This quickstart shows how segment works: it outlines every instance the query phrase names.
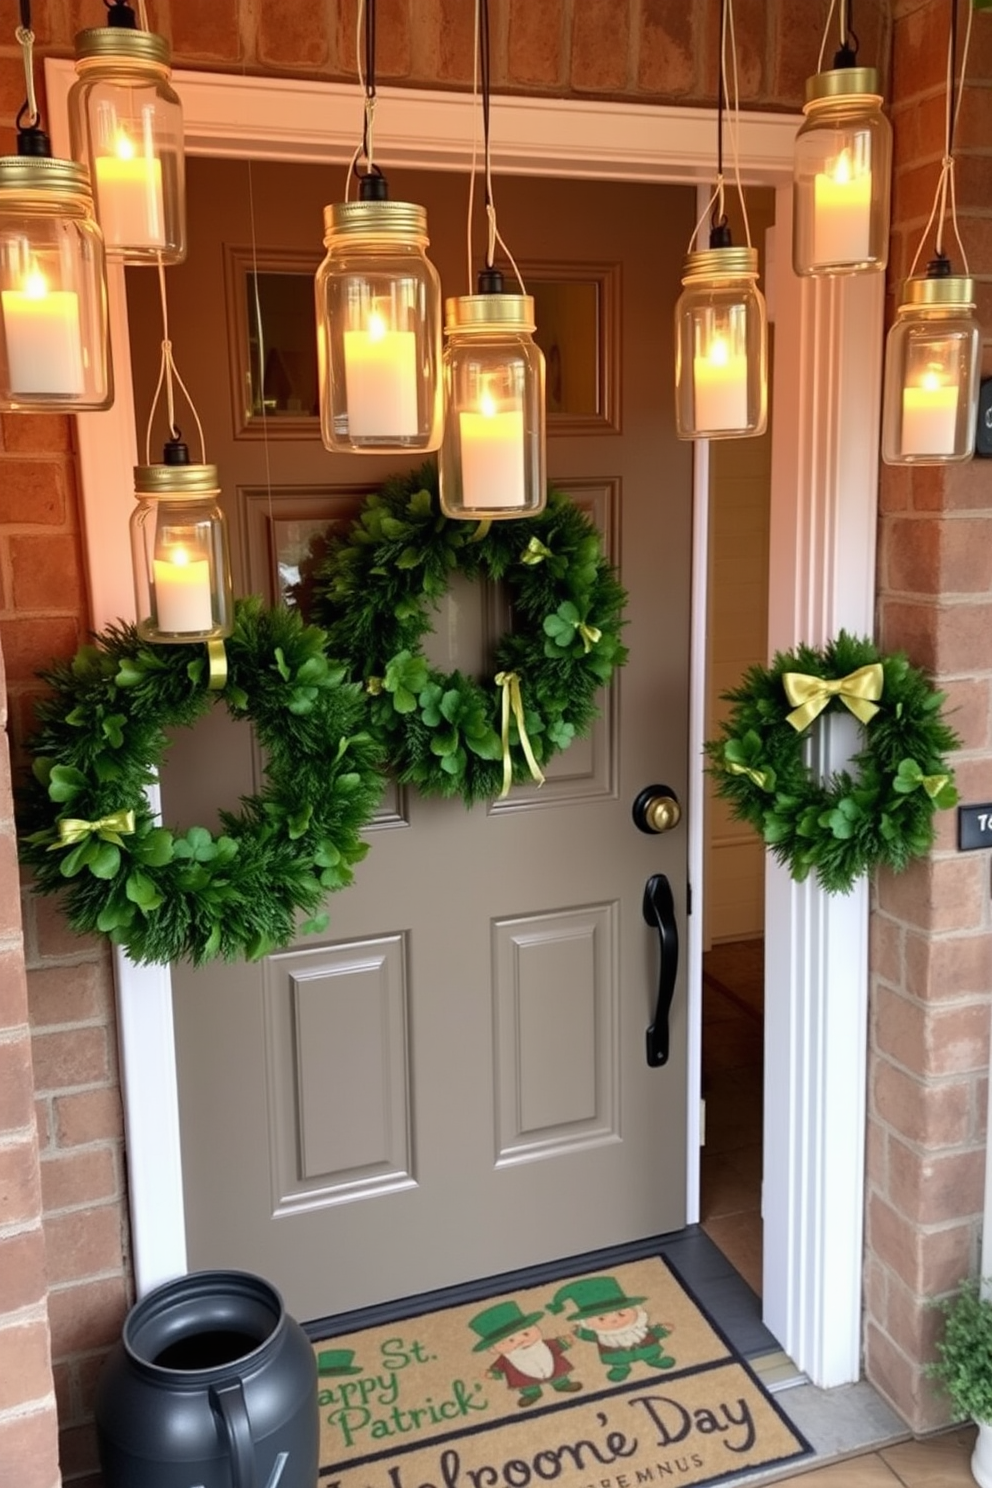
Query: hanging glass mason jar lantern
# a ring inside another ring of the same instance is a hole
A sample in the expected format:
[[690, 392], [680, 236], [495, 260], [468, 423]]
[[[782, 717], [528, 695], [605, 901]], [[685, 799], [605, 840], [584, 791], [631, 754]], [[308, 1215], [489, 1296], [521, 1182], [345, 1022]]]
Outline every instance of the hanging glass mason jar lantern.
[[234, 607], [226, 522], [219, 504], [220, 493], [217, 466], [189, 463], [186, 445], [174, 439], [165, 446], [164, 463], [135, 467], [135, 495], [138, 503], [130, 522], [138, 632], [146, 641], [158, 643], [202, 642], [223, 638], [232, 632]]
[[[806, 84], [805, 120], [797, 134], [794, 159], [793, 259], [796, 274], [808, 276], [880, 271], [886, 267], [889, 242], [892, 129], [883, 112], [876, 69], [847, 65], [816, 74]], [[841, 52], [838, 59], [854, 62], [853, 54]]]
[[385, 181], [380, 175], [363, 177], [360, 200], [329, 205], [324, 210], [326, 256], [315, 278], [321, 429], [324, 445], [333, 452], [426, 452], [439, 447], [442, 429], [440, 280], [425, 251], [428, 245], [426, 211], [422, 206], [384, 199]]
[[939, 265], [951, 266], [946, 259], [937, 259], [927, 276], [907, 280], [903, 300], [887, 338], [883, 403], [882, 459], [888, 464], [942, 464], [967, 461], [974, 452], [980, 373], [981, 332], [975, 316], [974, 279], [940, 270]]
[[479, 274], [479, 294], [447, 299], [444, 360], [445, 428], [439, 463], [439, 487], [442, 510], [451, 518], [486, 520], [535, 516], [546, 504], [545, 407], [545, 367], [543, 353], [534, 341], [534, 303], [531, 295], [503, 293], [503, 274], [489, 268]]
[[186, 248], [183, 118], [180, 101], [170, 84], [170, 49], [164, 37], [135, 27], [134, 14], [126, 3], [109, 6], [109, 25], [80, 32], [75, 38], [77, 80], [70, 91], [68, 103], [72, 155], [89, 168], [93, 183], [97, 212], [109, 254], [133, 262], [176, 264], [185, 258]]
[[5, 411], [74, 411], [107, 409], [113, 401], [103, 238], [95, 221], [87, 171], [74, 162], [52, 158], [48, 153], [0, 158], [0, 408]]
[[[737, 438], [764, 434], [767, 424], [767, 318], [764, 298], [757, 286], [758, 256], [756, 248], [727, 246], [689, 253], [685, 258], [682, 281], [684, 288], [676, 306], [676, 427], [679, 438]], [[726, 229], [716, 228], [710, 242], [726, 234]]]

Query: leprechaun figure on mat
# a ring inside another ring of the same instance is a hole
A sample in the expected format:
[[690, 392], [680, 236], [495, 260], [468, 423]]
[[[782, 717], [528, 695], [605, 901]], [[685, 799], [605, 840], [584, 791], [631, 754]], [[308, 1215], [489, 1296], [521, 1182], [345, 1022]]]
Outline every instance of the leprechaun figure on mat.
[[573, 1365], [564, 1357], [572, 1342], [566, 1337], [545, 1338], [536, 1324], [544, 1314], [540, 1311], [524, 1315], [515, 1301], [505, 1301], [488, 1308], [469, 1321], [469, 1325], [479, 1336], [474, 1352], [488, 1351], [495, 1357], [488, 1374], [494, 1378], [503, 1378], [509, 1388], [519, 1390], [518, 1405], [523, 1408], [534, 1404], [542, 1397], [544, 1383], [560, 1393], [572, 1393], [582, 1388], [580, 1382], [569, 1378]]
[[609, 1381], [620, 1382], [628, 1378], [635, 1363], [642, 1363], [653, 1369], [664, 1370], [674, 1367], [676, 1361], [661, 1345], [672, 1329], [651, 1323], [642, 1304], [647, 1300], [643, 1297], [627, 1297], [614, 1277], [602, 1276], [572, 1281], [559, 1289], [547, 1307], [553, 1314], [561, 1313], [569, 1302], [575, 1306], [568, 1320], [583, 1325], [573, 1329], [577, 1338], [596, 1344]]

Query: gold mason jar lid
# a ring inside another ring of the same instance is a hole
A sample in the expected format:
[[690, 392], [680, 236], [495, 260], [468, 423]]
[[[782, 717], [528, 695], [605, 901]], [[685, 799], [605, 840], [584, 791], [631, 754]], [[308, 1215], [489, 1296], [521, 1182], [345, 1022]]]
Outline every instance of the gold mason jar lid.
[[205, 495], [219, 494], [220, 486], [217, 466], [212, 464], [169, 465], [163, 463], [134, 467], [135, 497], [147, 496], [168, 497], [179, 500], [200, 498]]
[[805, 87], [806, 97], [804, 112], [812, 105], [823, 101], [851, 96], [874, 97], [881, 104], [882, 98], [879, 86], [877, 69], [869, 67], [837, 68], [822, 71], [807, 79]]
[[137, 64], [150, 64], [168, 69], [170, 61], [170, 46], [165, 37], [149, 31], [113, 26], [106, 26], [83, 30], [75, 35], [76, 65], [89, 62], [106, 61]]
[[445, 331], [460, 330], [474, 331], [499, 330], [513, 330], [532, 334], [536, 328], [533, 297], [527, 294], [480, 294], [449, 298], [445, 302]]
[[347, 237], [417, 238], [427, 242], [427, 209], [417, 204], [394, 201], [357, 200], [326, 205], [323, 211], [325, 245], [329, 247], [332, 240]]
[[756, 279], [759, 273], [757, 248], [734, 246], [691, 252], [684, 258], [682, 278], [682, 284], [699, 283], [709, 279], [749, 277]]
[[24, 156], [0, 156], [0, 190], [9, 192], [13, 195], [47, 191], [71, 195], [92, 206], [92, 194], [88, 169], [79, 163], [60, 158]]
[[913, 277], [905, 282], [900, 309], [916, 307], [975, 309], [974, 280], [971, 276]]

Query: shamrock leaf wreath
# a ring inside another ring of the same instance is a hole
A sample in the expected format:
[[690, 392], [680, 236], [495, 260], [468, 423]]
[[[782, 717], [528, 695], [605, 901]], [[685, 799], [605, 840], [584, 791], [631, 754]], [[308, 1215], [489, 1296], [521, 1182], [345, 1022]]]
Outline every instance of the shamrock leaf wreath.
[[[596, 526], [562, 494], [551, 490], [545, 511], [533, 519], [480, 525], [447, 519], [440, 513], [435, 466], [428, 464], [410, 475], [394, 478], [369, 498], [347, 536], [331, 537], [324, 557], [315, 564], [308, 609], [328, 634], [328, 649], [367, 690], [371, 723], [398, 780], [433, 796], [461, 796], [466, 804], [507, 794], [514, 780], [544, 780], [540, 766], [587, 731], [597, 713], [596, 694], [627, 657], [620, 635], [625, 594], [603, 552]], [[444, 674], [430, 664], [420, 643], [433, 626], [432, 611], [457, 571], [469, 578], [505, 581], [514, 624], [496, 643], [492, 676], [483, 683], [456, 671]]]
[[[776, 655], [770, 669], [751, 667], [740, 687], [723, 695], [733, 706], [720, 737], [705, 744], [718, 793], [730, 802], [735, 817], [751, 823], [797, 882], [814, 872], [821, 886], [829, 892], [848, 892], [856, 880], [882, 865], [901, 872], [911, 858], [926, 854], [934, 839], [933, 813], [957, 802], [953, 776], [943, 755], [961, 742], [940, 716], [944, 698], [902, 654], [882, 656], [871, 642], [842, 633], [822, 651], [801, 645], [795, 652]], [[852, 770], [842, 770], [822, 781], [812, 773], [803, 755], [809, 728], [825, 710], [849, 709], [862, 725], [863, 746], [851, 760]]]
[[[285, 608], [266, 609], [256, 597], [236, 602], [234, 631], [225, 644], [229, 672], [223, 691], [209, 691], [204, 647], [144, 644], [133, 626], [109, 627], [73, 658], [44, 674], [54, 694], [38, 706], [41, 728], [32, 741], [34, 779], [25, 793], [21, 860], [33, 868], [40, 892], [62, 894], [70, 925], [79, 933], [104, 932], [143, 964], [261, 956], [293, 939], [297, 910], [311, 916], [303, 930], [322, 930], [328, 917], [318, 913], [326, 892], [350, 883], [353, 865], [367, 852], [359, 834], [374, 812], [384, 784], [380, 750], [363, 726], [366, 707], [360, 690], [326, 659], [324, 634]], [[266, 755], [264, 787], [243, 801], [240, 815], [220, 811], [221, 833], [193, 825], [184, 832], [156, 824], [145, 793], [166, 753], [166, 728], [189, 726], [221, 698], [234, 718], [251, 720]]]

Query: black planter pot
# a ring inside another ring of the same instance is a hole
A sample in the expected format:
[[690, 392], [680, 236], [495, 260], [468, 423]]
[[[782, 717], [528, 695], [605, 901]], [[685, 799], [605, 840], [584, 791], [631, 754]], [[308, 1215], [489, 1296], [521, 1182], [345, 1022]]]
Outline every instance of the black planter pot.
[[261, 1278], [241, 1272], [205, 1271], [179, 1278], [149, 1293], [128, 1313], [121, 1340], [108, 1358], [99, 1383], [95, 1410], [100, 1457], [106, 1488], [313, 1488], [317, 1480], [319, 1422], [315, 1356], [303, 1330], [286, 1312], [278, 1292]]

